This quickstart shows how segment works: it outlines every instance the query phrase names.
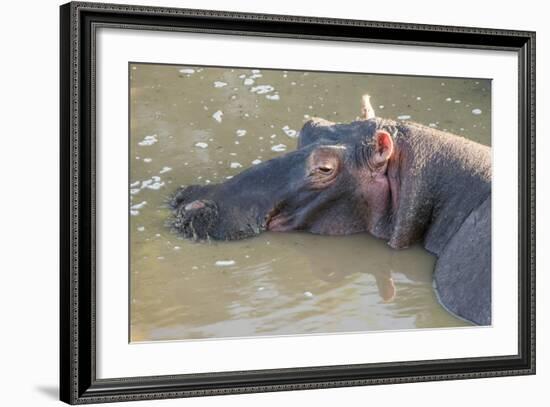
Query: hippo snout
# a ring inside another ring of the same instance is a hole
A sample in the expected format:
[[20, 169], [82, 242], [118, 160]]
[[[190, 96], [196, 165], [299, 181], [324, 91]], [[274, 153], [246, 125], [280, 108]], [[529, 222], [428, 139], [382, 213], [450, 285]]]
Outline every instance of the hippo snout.
[[219, 212], [217, 204], [210, 200], [194, 200], [190, 202], [182, 202], [174, 211], [174, 216], [172, 226], [175, 229], [185, 237], [194, 240], [205, 240], [212, 236], [216, 226], [219, 222]]
[[212, 200], [215, 189], [210, 186], [191, 185], [178, 190], [169, 203], [173, 211], [173, 217], [171, 223], [171, 227], [187, 238], [195, 240], [206, 240], [213, 236], [215, 228], [220, 222], [218, 205]]

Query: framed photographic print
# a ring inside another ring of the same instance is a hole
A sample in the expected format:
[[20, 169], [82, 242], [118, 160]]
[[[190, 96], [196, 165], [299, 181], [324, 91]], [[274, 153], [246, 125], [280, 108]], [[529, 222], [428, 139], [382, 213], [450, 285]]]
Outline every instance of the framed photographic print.
[[76, 2], [61, 6], [61, 335], [61, 400], [72, 404], [532, 374], [535, 370], [535, 36], [533, 32], [119, 5]]

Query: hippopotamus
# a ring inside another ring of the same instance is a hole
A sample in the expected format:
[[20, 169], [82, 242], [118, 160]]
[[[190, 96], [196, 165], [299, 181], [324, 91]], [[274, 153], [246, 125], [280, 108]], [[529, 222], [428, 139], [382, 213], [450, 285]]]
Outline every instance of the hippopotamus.
[[462, 137], [411, 121], [398, 121], [377, 117], [367, 94], [362, 99], [360, 114], [357, 120], [347, 123], [335, 123], [316, 117], [305, 123], [299, 133], [297, 149], [247, 169], [224, 183], [212, 185], [192, 185], [176, 191], [170, 203], [173, 210], [172, 227], [185, 237], [197, 240], [234, 240], [252, 237], [264, 231], [284, 232], [303, 231], [326, 235], [344, 235], [365, 232], [385, 241], [394, 249], [402, 249], [421, 241], [425, 249], [437, 257], [433, 278], [434, 288], [442, 306], [455, 315], [478, 325], [491, 325], [491, 148]]

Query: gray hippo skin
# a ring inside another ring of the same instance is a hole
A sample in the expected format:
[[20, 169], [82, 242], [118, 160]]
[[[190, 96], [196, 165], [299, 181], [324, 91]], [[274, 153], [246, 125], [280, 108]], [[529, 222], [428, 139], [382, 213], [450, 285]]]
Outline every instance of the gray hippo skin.
[[412, 122], [397, 122], [376, 117], [366, 94], [362, 99], [361, 119], [347, 124], [339, 124], [320, 119], [311, 119], [301, 129], [296, 150], [248, 169], [223, 184], [182, 188], [172, 198], [173, 228], [186, 237], [194, 239], [234, 240], [253, 236], [266, 230], [282, 232], [300, 230], [318, 234], [337, 235], [366, 232], [386, 241], [392, 248], [401, 249], [422, 240], [424, 247], [438, 257], [434, 275], [434, 285], [441, 304], [453, 314], [479, 325], [491, 325], [491, 149], [461, 137]]

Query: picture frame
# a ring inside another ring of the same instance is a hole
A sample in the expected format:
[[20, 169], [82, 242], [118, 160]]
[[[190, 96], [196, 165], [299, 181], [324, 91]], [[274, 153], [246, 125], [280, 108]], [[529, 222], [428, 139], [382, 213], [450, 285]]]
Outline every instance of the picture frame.
[[[61, 186], [60, 231], [60, 399], [70, 404], [78, 404], [321, 388], [535, 374], [535, 32], [334, 19], [310, 17], [254, 14], [218, 11], [72, 2], [60, 7], [60, 182]], [[505, 51], [518, 55], [518, 110], [517, 171], [518, 182], [517, 295], [518, 319], [517, 353], [505, 355], [312, 366], [175, 374], [171, 373], [116, 377], [98, 377], [98, 326], [97, 301], [98, 295], [96, 246], [98, 215], [96, 197], [98, 186], [97, 170], [102, 158], [97, 155], [97, 107], [96, 33], [102, 26], [145, 33], [162, 32], [246, 36], [258, 40], [277, 38], [350, 43], [486, 51]]]

